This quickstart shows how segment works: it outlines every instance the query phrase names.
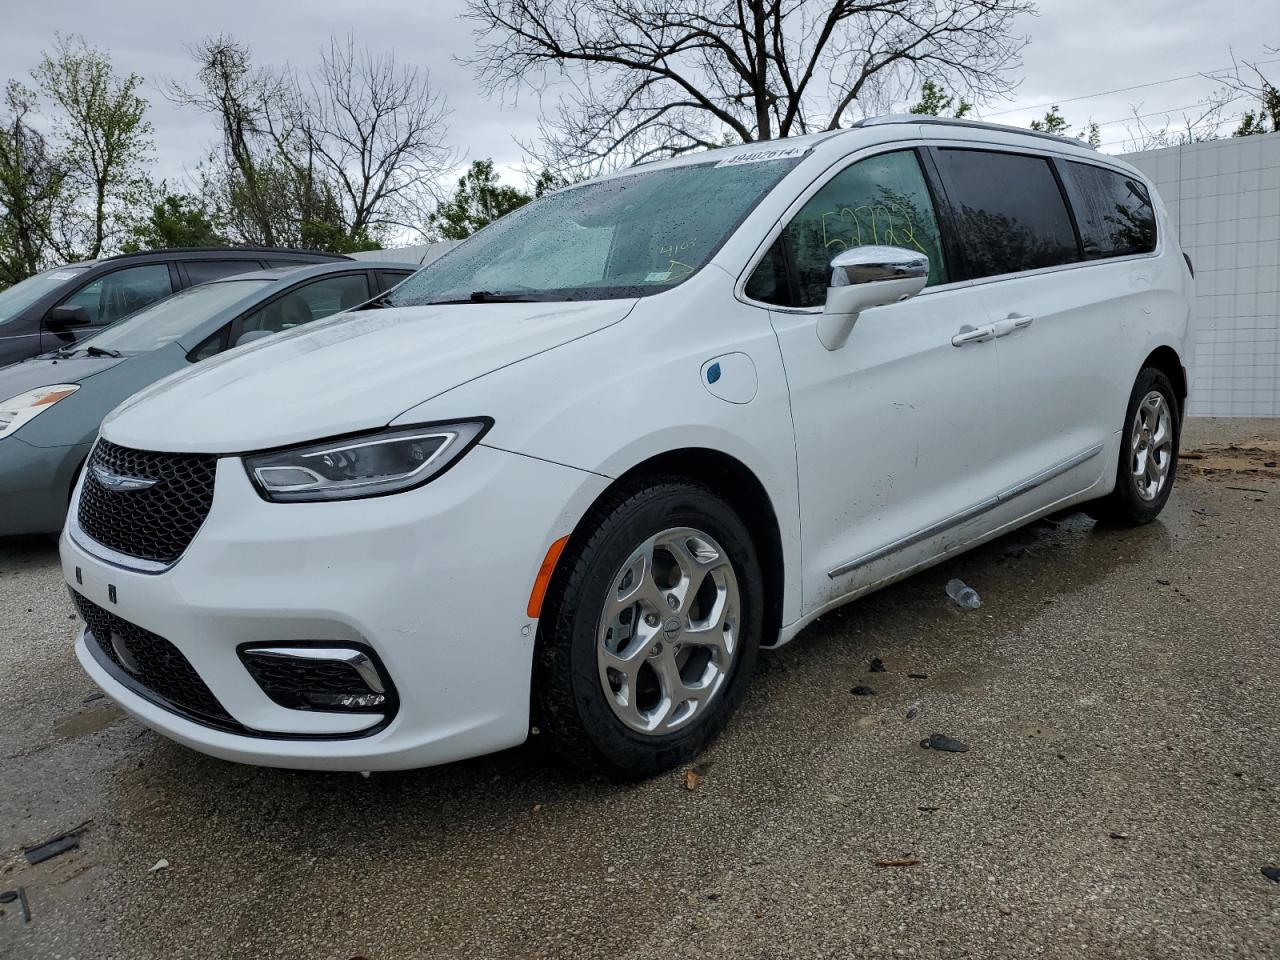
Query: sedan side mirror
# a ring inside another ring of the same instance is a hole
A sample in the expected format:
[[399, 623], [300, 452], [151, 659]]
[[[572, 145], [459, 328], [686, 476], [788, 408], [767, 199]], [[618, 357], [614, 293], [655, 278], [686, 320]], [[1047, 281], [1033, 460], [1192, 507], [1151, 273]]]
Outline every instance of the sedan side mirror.
[[918, 294], [927, 283], [929, 268], [928, 256], [923, 253], [898, 247], [869, 245], [851, 248], [840, 252], [831, 262], [831, 276], [823, 312], [817, 323], [817, 336], [827, 350], [837, 350], [845, 344], [861, 312], [866, 309], [898, 302]]
[[45, 317], [46, 324], [52, 328], [62, 328], [72, 326], [83, 326], [90, 325], [91, 319], [86, 309], [82, 307], [58, 306], [49, 310]]

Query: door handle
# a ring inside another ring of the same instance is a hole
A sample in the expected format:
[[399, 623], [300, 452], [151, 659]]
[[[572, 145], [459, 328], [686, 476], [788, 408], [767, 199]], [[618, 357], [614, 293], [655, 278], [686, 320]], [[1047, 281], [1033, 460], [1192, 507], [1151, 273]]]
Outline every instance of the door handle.
[[966, 324], [960, 330], [951, 340], [953, 346], [961, 347], [967, 344], [985, 342], [993, 339], [998, 335], [994, 324], [977, 327]]
[[1034, 321], [1034, 317], [1023, 315], [1011, 314], [1006, 318], [997, 322], [993, 325], [997, 337], [1007, 336], [1020, 329], [1028, 328]]

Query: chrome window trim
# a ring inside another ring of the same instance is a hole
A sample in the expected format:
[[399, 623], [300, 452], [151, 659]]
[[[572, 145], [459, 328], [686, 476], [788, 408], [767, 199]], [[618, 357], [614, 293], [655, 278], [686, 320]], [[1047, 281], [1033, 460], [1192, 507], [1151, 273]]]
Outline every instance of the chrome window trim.
[[[823, 306], [787, 307], [756, 300], [746, 295], [745, 285], [785, 227], [812, 197], [836, 176], [855, 163], [881, 154], [923, 147], [956, 148], [1022, 154], [1041, 158], [1090, 164], [1115, 173], [1134, 176], [1132, 171], [1088, 157], [1036, 147], [977, 141], [925, 138], [918, 137], [869, 146], [836, 160], [813, 180], [765, 234], [765, 239], [748, 260], [747, 266], [739, 273], [734, 289], [734, 297], [743, 304], [783, 314], [810, 315], [823, 313]], [[945, 290], [962, 289], [1016, 278], [1042, 276], [1067, 270], [1148, 259], [1157, 259], [1166, 253], [1165, 233], [1167, 224], [1157, 215], [1157, 245], [1151, 252], [1120, 257], [1088, 259], [1029, 270], [949, 282], [925, 288], [916, 298]], [[1153, 184], [1143, 175], [1136, 175], [1154, 199], [1156, 195]], [[1074, 212], [1068, 195], [1064, 200], [1073, 216]]]

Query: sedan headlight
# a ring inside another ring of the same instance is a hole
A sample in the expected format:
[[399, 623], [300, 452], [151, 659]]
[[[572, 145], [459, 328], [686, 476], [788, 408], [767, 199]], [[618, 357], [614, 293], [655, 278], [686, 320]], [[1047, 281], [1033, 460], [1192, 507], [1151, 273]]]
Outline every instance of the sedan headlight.
[[392, 494], [420, 486], [444, 472], [480, 439], [492, 421], [477, 420], [452, 423], [398, 428], [245, 457], [243, 461], [256, 488], [265, 499], [283, 502], [341, 500]]
[[34, 389], [10, 398], [0, 403], [0, 438], [10, 435], [39, 414], [78, 390], [79, 384], [57, 384]]

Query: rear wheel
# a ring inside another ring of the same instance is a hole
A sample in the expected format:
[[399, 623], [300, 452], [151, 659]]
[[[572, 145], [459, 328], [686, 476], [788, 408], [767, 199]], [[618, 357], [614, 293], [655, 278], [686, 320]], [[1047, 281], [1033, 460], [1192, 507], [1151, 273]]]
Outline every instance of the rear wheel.
[[550, 591], [540, 627], [535, 690], [544, 729], [558, 755], [579, 766], [626, 778], [649, 776], [690, 760], [723, 728], [749, 682], [760, 643], [763, 618], [762, 575], [749, 533], [733, 509], [707, 487], [670, 479], [631, 486], [610, 497], [574, 536]]
[[1147, 368], [1140, 373], [1132, 391], [1121, 437], [1121, 447], [1115, 489], [1107, 496], [1088, 505], [1087, 511], [1098, 520], [1123, 525], [1139, 525], [1153, 520], [1161, 512], [1171, 493], [1176, 473], [1180, 432], [1180, 420], [1176, 394], [1167, 376], [1157, 368]]

